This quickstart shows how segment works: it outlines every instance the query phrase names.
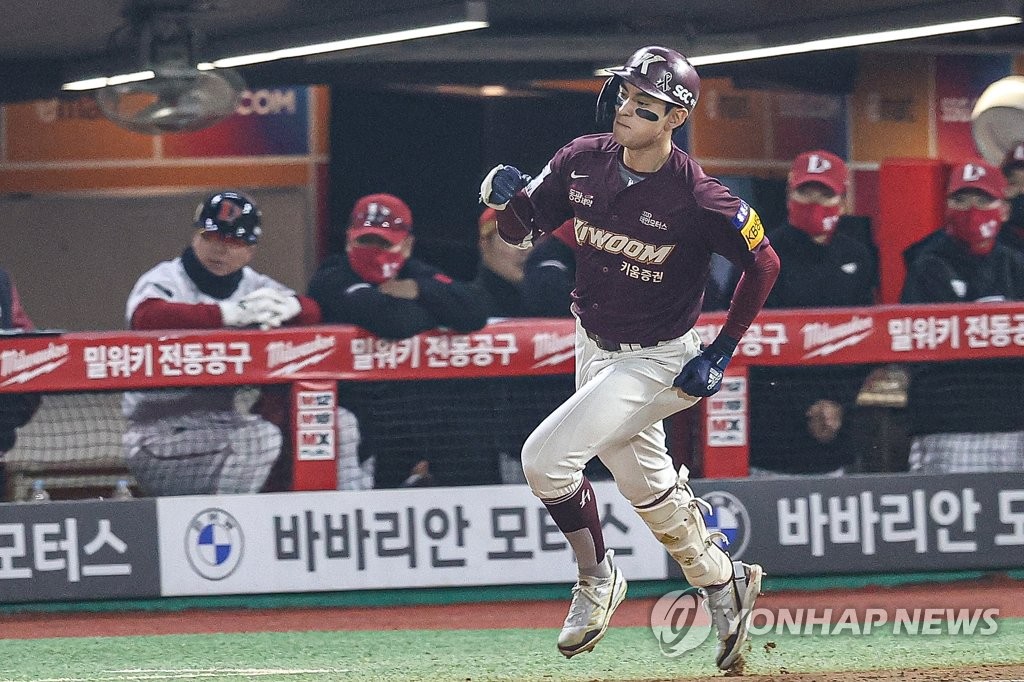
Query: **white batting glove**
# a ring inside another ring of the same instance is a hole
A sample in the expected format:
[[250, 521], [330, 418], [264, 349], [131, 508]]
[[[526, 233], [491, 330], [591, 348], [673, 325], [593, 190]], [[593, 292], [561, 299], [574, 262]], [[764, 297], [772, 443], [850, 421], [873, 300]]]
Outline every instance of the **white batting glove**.
[[261, 329], [265, 330], [279, 327], [285, 322], [297, 316], [301, 311], [301, 305], [297, 297], [293, 295], [282, 295], [281, 299], [273, 302], [268, 307], [269, 318], [261, 324]]
[[271, 312], [267, 308], [254, 306], [251, 302], [244, 299], [236, 301], [220, 301], [216, 304], [220, 307], [223, 325], [233, 327], [245, 327], [257, 324], [263, 324], [271, 318]]
[[287, 295], [281, 291], [268, 287], [263, 287], [247, 294], [240, 300], [248, 302], [257, 307], [265, 307], [281, 303]]

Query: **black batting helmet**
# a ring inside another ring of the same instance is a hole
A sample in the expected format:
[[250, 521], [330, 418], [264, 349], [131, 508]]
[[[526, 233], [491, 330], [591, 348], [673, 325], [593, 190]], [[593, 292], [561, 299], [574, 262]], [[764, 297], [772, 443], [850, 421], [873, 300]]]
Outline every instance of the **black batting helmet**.
[[647, 94], [669, 104], [682, 107], [691, 112], [698, 100], [700, 88], [700, 79], [695, 69], [683, 55], [671, 49], [659, 46], [648, 46], [637, 50], [622, 67], [608, 69], [613, 75], [605, 84], [598, 98], [597, 109], [597, 123], [603, 127], [610, 127], [617, 107], [617, 96], [622, 81], [628, 82]]
[[223, 236], [236, 238], [250, 245], [256, 244], [261, 234], [261, 213], [251, 199], [238, 191], [222, 191], [209, 196], [197, 207], [194, 220], [196, 227], [206, 232], [216, 232]]

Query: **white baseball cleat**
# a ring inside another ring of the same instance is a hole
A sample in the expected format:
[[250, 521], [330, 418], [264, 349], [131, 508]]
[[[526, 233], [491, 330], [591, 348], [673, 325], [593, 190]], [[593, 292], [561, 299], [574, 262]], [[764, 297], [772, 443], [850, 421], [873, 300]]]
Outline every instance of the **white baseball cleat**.
[[606, 553], [612, 572], [611, 576], [604, 579], [581, 575], [572, 590], [572, 602], [558, 639], [558, 649], [567, 658], [583, 652], [591, 651], [606, 633], [612, 614], [625, 597], [627, 589], [627, 582], [612, 560], [613, 550], [609, 549]]
[[719, 640], [716, 657], [716, 664], [720, 670], [729, 670], [741, 659], [743, 645], [747, 642], [749, 625], [757, 596], [760, 594], [763, 570], [759, 564], [745, 564], [739, 561], [732, 561], [734, 576], [730, 582], [718, 589], [705, 589], [707, 604]]

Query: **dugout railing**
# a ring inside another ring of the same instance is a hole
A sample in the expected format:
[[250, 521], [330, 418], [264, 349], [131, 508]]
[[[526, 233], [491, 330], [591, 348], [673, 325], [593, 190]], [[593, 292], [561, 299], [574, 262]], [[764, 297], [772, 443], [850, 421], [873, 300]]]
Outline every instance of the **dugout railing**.
[[[42, 393], [42, 404], [32, 420], [18, 431], [18, 442], [4, 457], [9, 502], [26, 499], [32, 480], [42, 479], [54, 497], [96, 496], [129, 474], [122, 455], [121, 392], [193, 386], [257, 387], [241, 393], [239, 410], [248, 410], [259, 390], [275, 386], [288, 410], [277, 418], [286, 434], [286, 489], [327, 490], [345, 483], [336, 458], [346, 439], [336, 406], [346, 407], [357, 418], [359, 460], [375, 459], [378, 488], [403, 485], [419, 460], [430, 460], [441, 485], [514, 481], [519, 445], [535, 424], [572, 391], [574, 328], [572, 319], [497, 320], [474, 334], [430, 332], [397, 342], [377, 340], [360, 328], [333, 325], [291, 329], [40, 334], [11, 335], [0, 338], [0, 393]], [[859, 367], [874, 370], [857, 390], [857, 403], [870, 412], [865, 470], [898, 470], [906, 467], [906, 422], [900, 423], [909, 384], [917, 379], [917, 368], [952, 362], [957, 370], [932, 381], [936, 406], [953, 405], [962, 418], [965, 404], [989, 401], [1001, 415], [999, 430], [1024, 429], [1018, 421], [1019, 388], [1024, 386], [1024, 303], [982, 303], [967, 305], [904, 306], [763, 312], [740, 343], [722, 392], [669, 427], [672, 455], [706, 478], [746, 476], [751, 444], [751, 402], [758, 400], [756, 371], [772, 367]], [[978, 378], [973, 368], [999, 362], [990, 391], [966, 388]], [[697, 324], [703, 340], [712, 340], [724, 321], [724, 314], [707, 314]], [[994, 410], [987, 403], [979, 409], [979, 431], [990, 430], [982, 416]], [[942, 409], [935, 409], [941, 431]]]

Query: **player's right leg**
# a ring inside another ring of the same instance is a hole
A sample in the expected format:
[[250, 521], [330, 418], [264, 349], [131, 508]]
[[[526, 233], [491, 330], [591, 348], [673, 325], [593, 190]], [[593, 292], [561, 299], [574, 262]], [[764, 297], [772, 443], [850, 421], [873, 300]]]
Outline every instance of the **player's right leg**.
[[637, 512], [680, 566], [688, 582], [693, 586], [702, 588], [719, 639], [715, 662], [722, 671], [732, 668], [740, 658], [748, 637], [748, 630], [756, 598], [760, 594], [763, 571], [759, 565], [734, 561], [714, 541], [722, 534], [708, 532], [702, 511], [708, 504], [694, 496], [685, 482], [680, 481], [677, 485], [648, 505], [634, 506]]
[[613, 563], [613, 550], [607, 548], [605, 558], [611, 572], [610, 576], [602, 578], [581, 574], [577, 582], [572, 589], [572, 598], [569, 610], [558, 638], [557, 645], [560, 652], [568, 658], [580, 653], [591, 651], [606, 633], [612, 614], [625, 597], [627, 590], [627, 583], [621, 572]]

